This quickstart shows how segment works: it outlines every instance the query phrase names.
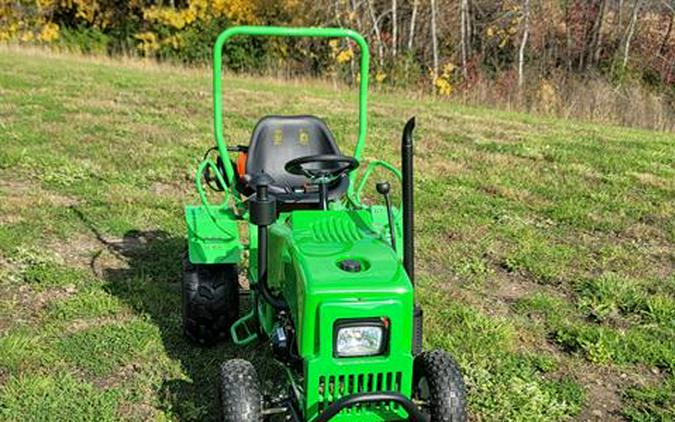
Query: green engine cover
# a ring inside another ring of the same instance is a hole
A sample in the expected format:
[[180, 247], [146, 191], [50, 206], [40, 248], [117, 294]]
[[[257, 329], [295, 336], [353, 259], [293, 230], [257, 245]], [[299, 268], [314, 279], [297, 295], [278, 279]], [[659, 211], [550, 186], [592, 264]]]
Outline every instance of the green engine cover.
[[[370, 209], [351, 211], [295, 211], [271, 227], [269, 278], [270, 285], [282, 291], [290, 306], [293, 319], [297, 330], [299, 353], [305, 362], [304, 374], [305, 412], [309, 420], [340, 397], [357, 392], [396, 391], [410, 397], [412, 380], [412, 342], [413, 288], [399, 258], [390, 245], [377, 231], [373, 220], [376, 212]], [[338, 319], [385, 318], [389, 325], [388, 347], [383, 355], [372, 357], [334, 358], [333, 349], [334, 326]], [[375, 405], [342, 411], [334, 420], [390, 420], [404, 417], [406, 413], [395, 405]], [[361, 272], [349, 272], [340, 268], [340, 262], [347, 258], [360, 263]]]

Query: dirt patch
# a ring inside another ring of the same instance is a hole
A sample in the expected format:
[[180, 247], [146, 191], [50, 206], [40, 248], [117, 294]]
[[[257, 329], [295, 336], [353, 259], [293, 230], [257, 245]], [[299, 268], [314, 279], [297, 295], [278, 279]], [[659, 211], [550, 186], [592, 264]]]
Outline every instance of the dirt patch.
[[182, 183], [172, 183], [156, 182], [151, 185], [150, 190], [153, 193], [159, 196], [164, 197], [181, 198], [188, 197], [194, 191], [194, 187], [192, 183], [180, 182]]
[[6, 332], [17, 326], [24, 325], [32, 325], [36, 324], [40, 321], [43, 310], [56, 301], [64, 300], [76, 294], [78, 290], [74, 285], [70, 285], [38, 291], [29, 285], [20, 285], [13, 284], [7, 285], [0, 289], [0, 297], [4, 307], [7, 307], [13, 311], [11, 318], [4, 318], [0, 324], [0, 332]]
[[642, 184], [650, 187], [662, 189], [673, 189], [674, 186], [672, 182], [651, 173], [644, 173], [632, 172], [628, 174], [638, 180]]
[[627, 227], [622, 234], [622, 235], [640, 242], [649, 244], [666, 243], [665, 232], [662, 228], [640, 222], [635, 222], [635, 223]]
[[0, 180], [0, 194], [3, 199], [3, 209], [24, 209], [28, 207], [34, 207], [37, 205], [49, 205], [57, 207], [70, 207], [78, 204], [79, 200], [73, 197], [60, 194], [46, 190], [34, 184], [18, 181]]
[[143, 402], [137, 403], [133, 403], [129, 401], [125, 401], [119, 406], [118, 413], [120, 420], [157, 420], [157, 410], [152, 406]]
[[54, 288], [40, 292], [35, 295], [35, 301], [39, 307], [43, 308], [53, 302], [60, 301], [70, 298], [78, 292], [78, 288], [74, 285], [70, 284], [62, 287]]
[[569, 370], [565, 375], [570, 375], [584, 386], [586, 395], [585, 406], [575, 420], [582, 421], [625, 421], [621, 414], [623, 392], [630, 386], [640, 386], [653, 385], [662, 381], [661, 377], [645, 367], [639, 367], [633, 370], [622, 371], [620, 368], [600, 367], [584, 363]]
[[93, 258], [103, 247], [97, 239], [90, 235], [79, 234], [64, 241], [52, 242], [47, 244], [47, 248], [60, 258], [66, 265], [81, 268], [88, 268]]
[[67, 326], [64, 330], [65, 332], [70, 334], [91, 329], [92, 328], [100, 327], [108, 325], [123, 323], [131, 320], [133, 314], [129, 313], [121, 313], [114, 316], [90, 319], [77, 319], [69, 322]]
[[142, 366], [136, 363], [132, 363], [119, 367], [118, 369], [108, 376], [94, 379], [92, 383], [97, 387], [104, 390], [117, 387], [123, 384], [127, 380], [135, 378], [143, 369]]
[[138, 232], [138, 236], [131, 233], [123, 238], [111, 237], [105, 237], [99, 233], [93, 234], [79, 234], [71, 238], [66, 242], [56, 242], [48, 245], [49, 249], [62, 259], [65, 264], [89, 270], [98, 277], [104, 277], [104, 271], [129, 268], [127, 257], [140, 253], [147, 248], [148, 244], [156, 240], [160, 232], [151, 232]]
[[14, 225], [22, 222], [26, 220], [21, 216], [7, 212], [4, 209], [0, 214], [0, 224], [5, 225]]
[[534, 293], [542, 289], [541, 285], [530, 280], [516, 273], [508, 273], [500, 268], [496, 268], [494, 273], [495, 277], [491, 277], [493, 281], [491, 288], [491, 293], [496, 299], [509, 305]]
[[481, 186], [479, 189], [490, 196], [507, 199], [519, 203], [526, 203], [542, 207], [550, 205], [550, 201], [547, 200], [538, 195], [532, 193], [525, 189], [520, 189], [511, 187], [489, 184]]
[[494, 300], [506, 309], [506, 313], [510, 313], [512, 305], [521, 299], [531, 296], [536, 293], [541, 293], [570, 300], [569, 294], [565, 292], [565, 285], [553, 286], [537, 282], [533, 276], [526, 272], [520, 271], [508, 271], [498, 257], [488, 254], [487, 258], [490, 265], [491, 275], [488, 277], [489, 285], [484, 294], [489, 297], [494, 298]]
[[446, 177], [456, 175], [463, 173], [465, 167], [463, 162], [447, 159], [449, 160], [420, 160], [416, 165], [420, 174], [435, 175]]
[[591, 371], [586, 373], [583, 384], [586, 388], [586, 406], [578, 416], [577, 420], [588, 421], [619, 421], [623, 420], [620, 414], [621, 404], [620, 387], [617, 379], [611, 379], [615, 377], [607, 377], [608, 374], [600, 374]]

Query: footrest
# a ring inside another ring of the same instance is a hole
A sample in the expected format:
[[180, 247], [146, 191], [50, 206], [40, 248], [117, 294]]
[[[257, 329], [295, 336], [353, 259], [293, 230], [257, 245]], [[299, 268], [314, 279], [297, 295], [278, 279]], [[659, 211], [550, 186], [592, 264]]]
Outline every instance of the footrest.
[[[254, 320], [256, 310], [254, 306], [251, 311], [233, 323], [230, 329], [232, 338], [235, 344], [240, 345], [245, 345], [250, 343], [256, 340], [258, 336], [257, 332], [251, 329], [247, 324], [250, 321]], [[239, 336], [238, 331], [243, 331], [245, 336], [241, 338]]]

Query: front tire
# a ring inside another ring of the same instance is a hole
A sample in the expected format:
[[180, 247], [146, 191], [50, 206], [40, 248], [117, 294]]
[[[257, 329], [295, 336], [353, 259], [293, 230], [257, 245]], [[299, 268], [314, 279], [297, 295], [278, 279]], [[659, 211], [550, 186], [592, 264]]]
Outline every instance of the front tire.
[[221, 387], [220, 392], [223, 422], [262, 422], [262, 396], [260, 390], [258, 377], [254, 367], [250, 362], [242, 359], [232, 359], [222, 364], [220, 369]]
[[446, 352], [439, 350], [422, 352], [415, 358], [413, 376], [413, 398], [425, 403], [421, 408], [422, 412], [430, 416], [432, 422], [463, 422], [467, 420], [466, 407], [466, 388], [461, 373], [457, 364]]
[[186, 336], [194, 342], [205, 345], [211, 344], [230, 338], [230, 328], [239, 316], [239, 291], [237, 266], [233, 264], [212, 264], [206, 265], [189, 263], [186, 258], [184, 266], [184, 277], [182, 286], [183, 308], [183, 325]]

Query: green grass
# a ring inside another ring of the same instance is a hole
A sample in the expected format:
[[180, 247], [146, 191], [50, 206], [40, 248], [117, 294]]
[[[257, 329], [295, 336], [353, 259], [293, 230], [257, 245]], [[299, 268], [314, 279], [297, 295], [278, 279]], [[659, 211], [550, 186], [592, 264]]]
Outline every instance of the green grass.
[[[445, 101], [377, 91], [370, 96], [371, 114], [366, 157], [398, 162], [398, 141], [404, 120], [414, 114], [418, 120], [416, 156], [419, 299], [425, 306], [425, 346], [447, 348], [461, 365], [469, 387], [471, 416], [475, 420], [607, 420], [663, 421], [675, 419], [675, 135], [459, 106]], [[0, 420], [217, 420], [216, 368], [220, 361], [235, 356], [252, 357], [266, 378], [279, 377], [278, 368], [264, 364], [269, 353], [254, 346], [239, 349], [227, 344], [205, 350], [192, 346], [182, 337], [180, 317], [180, 257], [185, 245], [182, 205], [197, 202], [191, 179], [198, 160], [213, 142], [209, 70], [184, 69], [141, 62], [127, 63], [0, 48], [0, 386]], [[257, 118], [272, 113], [315, 113], [325, 118], [347, 151], [355, 141], [356, 94], [321, 82], [226, 77], [224, 97], [226, 134], [232, 143], [246, 143]]]

